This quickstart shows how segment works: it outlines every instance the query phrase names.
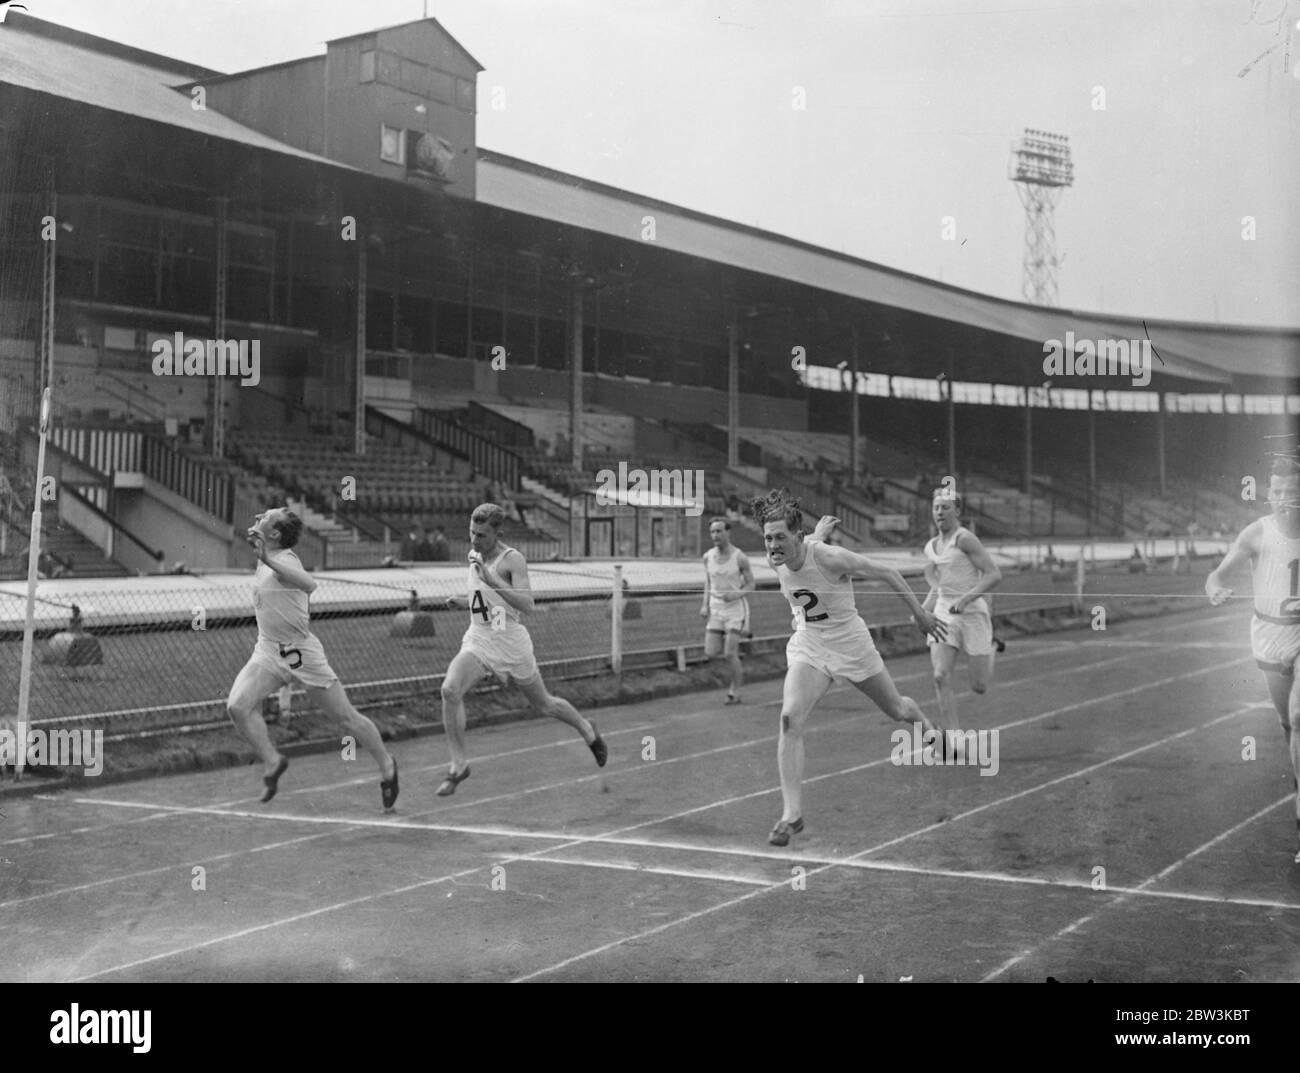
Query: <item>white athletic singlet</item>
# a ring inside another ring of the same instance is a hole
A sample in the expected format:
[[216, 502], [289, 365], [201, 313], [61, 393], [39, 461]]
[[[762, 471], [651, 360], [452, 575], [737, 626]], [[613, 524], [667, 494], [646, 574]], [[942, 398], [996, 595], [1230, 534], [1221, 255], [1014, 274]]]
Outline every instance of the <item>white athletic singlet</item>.
[[719, 599], [717, 594], [727, 592], [739, 592], [744, 584], [740, 563], [744, 553], [733, 546], [730, 554], [725, 562], [721, 562], [717, 547], [710, 548], [704, 555], [705, 566], [709, 582], [710, 601], [709, 608], [711, 614], [722, 615], [735, 611], [738, 606], [737, 602], [726, 602]]
[[[494, 615], [499, 623], [503, 614], [505, 624], [520, 625], [520, 613], [476, 573], [473, 564], [469, 564], [469, 599], [471, 626], [484, 630], [492, 630]], [[485, 565], [495, 567], [507, 553], [513, 549], [503, 544], [499, 544], [500, 553], [489, 562], [485, 557]], [[501, 612], [493, 612], [496, 607], [502, 608]]]
[[1263, 518], [1259, 555], [1256, 560], [1252, 576], [1254, 593], [1255, 614], [1266, 621], [1290, 625], [1300, 624], [1300, 538], [1290, 539], [1281, 532], [1276, 518], [1270, 515]]
[[[309, 635], [309, 597], [307, 593], [284, 584], [269, 566], [259, 562], [254, 582], [253, 602], [260, 641], [267, 640], [278, 644], [302, 640]], [[292, 548], [267, 554], [277, 560], [289, 558], [294, 566], [301, 568], [301, 562]]]
[[804, 626], [828, 642], [855, 635], [865, 627], [857, 611], [851, 577], [846, 575], [841, 581], [834, 580], [819, 566], [818, 557], [823, 544], [815, 542], [805, 542], [805, 559], [800, 569], [794, 570], [784, 563], [776, 567], [779, 583], [797, 618], [802, 611]]
[[[941, 533], [930, 540], [925, 547], [926, 558], [936, 567], [938, 594], [937, 608], [941, 607], [945, 610], [977, 584], [980, 578], [980, 572], [974, 565], [967, 554], [958, 547], [959, 536], [969, 531], [964, 527], [959, 525], [947, 538]], [[988, 609], [982, 595], [969, 604], [974, 609]]]

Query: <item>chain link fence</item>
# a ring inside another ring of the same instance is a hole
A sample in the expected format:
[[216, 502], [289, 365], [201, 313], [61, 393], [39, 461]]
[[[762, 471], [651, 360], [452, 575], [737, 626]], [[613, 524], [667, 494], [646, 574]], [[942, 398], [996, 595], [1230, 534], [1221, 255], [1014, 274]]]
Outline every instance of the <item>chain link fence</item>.
[[[39, 583], [28, 722], [34, 726], [97, 728], [110, 738], [162, 735], [226, 724], [225, 698], [256, 643], [252, 574], [46, 581]], [[703, 659], [702, 568], [694, 562], [579, 562], [530, 565], [536, 611], [524, 617], [542, 671], [550, 682], [656, 669], [682, 669]], [[437, 722], [441, 715], [439, 687], [469, 622], [468, 611], [444, 609], [445, 597], [465, 594], [467, 577], [462, 564], [439, 567], [361, 571], [320, 576], [311, 600], [312, 629], [357, 707], [398, 704], [422, 722]], [[1080, 605], [1076, 569], [1008, 574], [994, 597], [994, 616], [1004, 617]], [[1116, 564], [1091, 570], [1085, 604], [1164, 595], [1197, 598], [1201, 580], [1169, 570], [1135, 577]], [[16, 716], [26, 586], [12, 583], [0, 586], [0, 724]], [[768, 568], [755, 563], [760, 589], [750, 596], [751, 636], [741, 654], [780, 653], [791, 632], [791, 611]], [[858, 611], [872, 628], [912, 627], [905, 602], [880, 585], [855, 583]], [[615, 577], [621, 573], [624, 585], [619, 630], [613, 628]], [[305, 710], [306, 696], [296, 689], [289, 700], [294, 712]], [[913, 575], [911, 585], [923, 596], [925, 581]], [[272, 716], [282, 693], [267, 699]]]

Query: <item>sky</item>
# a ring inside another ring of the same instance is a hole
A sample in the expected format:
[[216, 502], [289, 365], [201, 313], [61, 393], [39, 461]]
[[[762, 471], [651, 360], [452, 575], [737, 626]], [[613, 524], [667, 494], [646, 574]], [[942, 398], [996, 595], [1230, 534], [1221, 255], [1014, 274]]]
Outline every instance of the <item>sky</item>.
[[[1028, 126], [1068, 135], [1076, 174], [1055, 211], [1061, 308], [1157, 319], [1300, 328], [1300, 0], [492, 0], [427, 0], [428, 11], [479, 60], [478, 145], [484, 148], [985, 294], [1021, 301], [1025, 213], [1007, 173], [1012, 141]], [[423, 17], [426, 0], [22, 0], [34, 16], [227, 72], [323, 53], [326, 40]]]

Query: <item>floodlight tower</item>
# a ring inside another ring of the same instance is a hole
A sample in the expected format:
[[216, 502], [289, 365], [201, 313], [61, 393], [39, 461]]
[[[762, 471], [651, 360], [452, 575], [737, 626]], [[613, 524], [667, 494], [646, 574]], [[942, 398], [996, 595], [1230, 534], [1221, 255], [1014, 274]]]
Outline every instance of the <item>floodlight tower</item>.
[[1056, 271], [1059, 263], [1055, 248], [1053, 212], [1062, 190], [1073, 184], [1073, 168], [1067, 136], [1026, 128], [1022, 138], [1013, 143], [1008, 176], [1015, 184], [1026, 213], [1023, 293], [1026, 300], [1040, 305], [1055, 306], [1057, 302], [1057, 286]]

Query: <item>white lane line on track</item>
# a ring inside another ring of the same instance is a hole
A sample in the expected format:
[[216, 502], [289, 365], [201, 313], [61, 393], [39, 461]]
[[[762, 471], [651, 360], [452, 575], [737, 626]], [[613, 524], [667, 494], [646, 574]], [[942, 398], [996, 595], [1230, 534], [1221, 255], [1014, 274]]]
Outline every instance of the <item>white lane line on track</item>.
[[1116, 642], [1086, 642], [1080, 647], [1093, 647], [1102, 648], [1117, 647], [1140, 648], [1185, 649], [1198, 649], [1229, 650], [1247, 652], [1250, 648], [1249, 644], [1229, 642], [1131, 641], [1118, 641]]
[[[655, 840], [600, 837], [592, 844], [686, 852], [708, 855], [733, 856], [792, 865], [827, 865], [874, 872], [914, 874], [938, 878], [1032, 886], [1095, 893], [1091, 880], [1075, 879], [1027, 874], [1019, 875], [980, 870], [974, 871], [941, 868], [890, 861], [877, 861], [810, 854], [803, 852], [784, 853], [747, 847], [718, 846]], [[1183, 891], [1161, 891], [1131, 887], [1108, 886], [1106, 893], [1247, 907], [1300, 911], [1300, 903]], [[528, 863], [550, 861], [556, 858], [548, 857], [528, 858]], [[498, 854], [503, 859], [510, 855]]]
[[[1288, 794], [1196, 848], [1139, 884], [1135, 891], [1145, 893], [1149, 887], [1163, 879], [1186, 863], [1277, 808], [1294, 800], [1294, 794]], [[1078, 919], [1028, 950], [1009, 959], [996, 969], [982, 978], [981, 982], [989, 982], [1004, 974], [1018, 963], [1030, 957], [1043, 947], [1083, 927], [1106, 909], [1116, 906], [1127, 900], [1133, 892], [1127, 892], [1119, 895], [1105, 905]]]
[[442, 883], [454, 881], [482, 870], [482, 865], [462, 871], [417, 882], [377, 894], [369, 894], [246, 928], [234, 933], [218, 936], [160, 954], [152, 955], [75, 978], [69, 982], [83, 982], [117, 972], [124, 971], [181, 954], [191, 952], [212, 946], [352, 907], [382, 897], [392, 897]]
[[[46, 840], [79, 834], [96, 833], [102, 830], [177, 815], [179, 811], [173, 806], [155, 803], [154, 808], [162, 810], [153, 815], [60, 831], [20, 837], [0, 842], [0, 847]], [[375, 782], [374, 777], [359, 777], [347, 781], [282, 791], [278, 795], [282, 797]], [[494, 760], [528, 752], [550, 749], [574, 744], [571, 738], [485, 755], [481, 760]], [[215, 803], [211, 808], [220, 809], [259, 802], [257, 796]], [[633, 733], [652, 728], [655, 724], [639, 724], [602, 735], [607, 738]], [[101, 799], [90, 797], [66, 798], [69, 803], [91, 806], [102, 803]], [[441, 769], [447, 766], [442, 764], [402, 771], [407, 774]], [[465, 806], [458, 805], [444, 806], [444, 810]]]
[[719, 881], [752, 886], [765, 887], [771, 886], [769, 880], [735, 874], [701, 870], [679, 869], [621, 861], [595, 861], [547, 856], [530, 858], [527, 862], [537, 864], [551, 864], [652, 874], [691, 879]]
[[[858, 860], [869, 854], [948, 825], [996, 806], [1089, 772], [1242, 714], [1245, 708], [1210, 721], [1199, 728], [1190, 728], [1155, 742], [1065, 776], [1050, 780], [1031, 789], [1019, 792], [959, 814], [941, 824], [932, 824], [902, 836], [897, 837], [855, 854], [845, 860]], [[558, 971], [579, 961], [605, 953], [626, 943], [650, 937], [682, 924], [689, 923], [706, 915], [738, 905], [769, 892], [785, 888], [787, 883], [783, 882], [726, 901], [636, 934], [612, 941], [549, 966], [518, 977], [513, 982], [526, 982]], [[812, 876], [844, 863], [837, 861], [814, 869], [806, 875]], [[1168, 684], [1164, 679], [1147, 687]], [[1196, 673], [1223, 668], [1216, 666]]]
[[[0, 910], [42, 900], [53, 897], [79, 893], [131, 879], [141, 878], [188, 867], [200, 861], [173, 863], [124, 875], [110, 877], [0, 902]], [[241, 849], [200, 859], [204, 866], [246, 855], [280, 849], [315, 839], [320, 835], [309, 835], [262, 845], [248, 849]]]

